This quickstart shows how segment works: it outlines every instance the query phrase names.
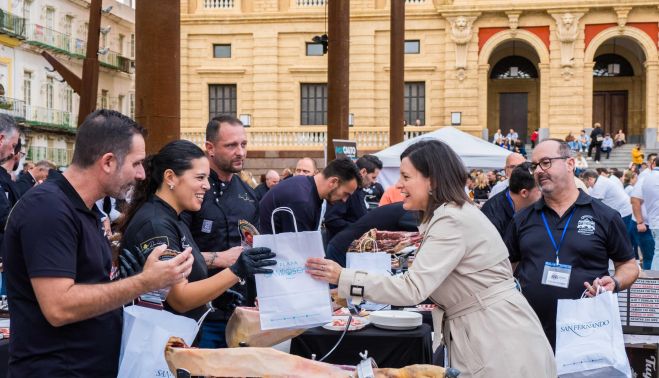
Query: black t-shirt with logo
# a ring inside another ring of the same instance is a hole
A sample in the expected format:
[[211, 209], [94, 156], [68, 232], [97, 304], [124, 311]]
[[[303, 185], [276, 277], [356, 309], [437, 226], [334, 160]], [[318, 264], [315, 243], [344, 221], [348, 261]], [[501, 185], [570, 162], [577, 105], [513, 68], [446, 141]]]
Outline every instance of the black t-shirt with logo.
[[[241, 237], [238, 225], [240, 220], [246, 220], [258, 228], [259, 215], [258, 210], [258, 197], [252, 188], [240, 179], [237, 174], [233, 174], [228, 182], [221, 181], [216, 172], [211, 169], [209, 179], [211, 187], [206, 193], [200, 210], [196, 212], [185, 212], [181, 217], [187, 224], [196, 243], [202, 252], [221, 252], [241, 245]], [[212, 303], [219, 310], [210, 313], [207, 319], [212, 320], [228, 320], [232, 313], [230, 304], [236, 300], [225, 295]], [[245, 302], [241, 305], [252, 305], [255, 296], [254, 279], [248, 278], [248, 285], [234, 285], [231, 289], [239, 293], [245, 297]], [[208, 271], [208, 275], [213, 275], [222, 270], [211, 267]], [[237, 305], [242, 303], [233, 303]]]
[[[155, 195], [152, 195], [137, 211], [129, 223], [123, 236], [122, 243], [122, 248], [129, 249], [137, 249], [143, 253], [150, 253], [151, 250], [159, 245], [166, 244], [168, 248], [179, 252], [191, 246], [194, 259], [192, 270], [187, 280], [191, 282], [198, 281], [208, 277], [207, 266], [187, 226], [180, 218], [172, 207]], [[203, 305], [180, 315], [183, 315], [198, 320], [205, 312], [207, 307]], [[164, 308], [174, 313], [180, 314], [169, 306], [165, 300]]]
[[122, 310], [119, 308], [89, 319], [54, 328], [44, 317], [35, 295], [30, 279], [39, 277], [70, 278], [77, 284], [100, 284], [110, 282], [111, 264], [111, 250], [97, 215], [89, 209], [65, 177], [58, 172], [52, 172], [45, 183], [29, 191], [15, 206], [8, 220], [3, 247], [8, 252], [5, 257], [5, 268], [11, 312], [11, 325], [9, 377], [116, 377], [118, 367], [122, 326]]
[[197, 212], [187, 212], [184, 218], [188, 224], [195, 241], [203, 252], [224, 251], [232, 247], [241, 246], [241, 237], [238, 225], [240, 220], [246, 220], [258, 228], [259, 217], [258, 212], [258, 200], [254, 190], [241, 180], [239, 176], [234, 174], [229, 182], [224, 182], [220, 180], [215, 171], [211, 170], [209, 181], [212, 187], [206, 192], [201, 209]]
[[[506, 233], [505, 241], [510, 253], [510, 261], [519, 263], [514, 274], [519, 281], [524, 295], [537, 314], [553, 348], [555, 344], [555, 324], [558, 299], [579, 299], [585, 289], [584, 282], [592, 282], [596, 278], [608, 275], [608, 261], [624, 262], [635, 258], [625, 226], [619, 213], [581, 191], [576, 201], [560, 218], [542, 199], [516, 214]], [[560, 263], [572, 266], [568, 289], [541, 284], [545, 262], [556, 263], [556, 253], [541, 216], [543, 211], [556, 244], [559, 244], [568, 219], [574, 210], [573, 214], [559, 250]]]

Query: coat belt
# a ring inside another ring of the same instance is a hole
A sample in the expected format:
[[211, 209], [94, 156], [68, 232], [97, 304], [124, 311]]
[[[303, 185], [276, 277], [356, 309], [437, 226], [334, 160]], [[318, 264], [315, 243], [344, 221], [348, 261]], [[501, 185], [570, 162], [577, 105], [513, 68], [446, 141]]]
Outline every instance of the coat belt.
[[451, 357], [451, 320], [483, 310], [492, 305], [508, 297], [517, 291], [514, 278], [510, 278], [486, 289], [476, 293], [465, 299], [444, 310], [443, 328], [442, 326], [444, 342], [447, 349], [448, 359], [447, 363], [450, 367]]

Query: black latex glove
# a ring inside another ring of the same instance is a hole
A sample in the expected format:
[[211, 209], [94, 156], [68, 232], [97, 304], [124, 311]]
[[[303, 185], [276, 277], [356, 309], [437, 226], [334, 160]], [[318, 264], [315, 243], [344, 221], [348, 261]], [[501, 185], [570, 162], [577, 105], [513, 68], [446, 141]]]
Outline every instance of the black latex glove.
[[273, 258], [277, 255], [268, 248], [261, 247], [244, 250], [240, 255], [237, 261], [231, 266], [229, 268], [232, 272], [242, 280], [255, 274], [272, 273], [272, 269], [265, 269], [262, 267], [273, 266], [277, 263], [275, 260], [267, 260]]
[[119, 256], [119, 260], [120, 278], [126, 278], [135, 275], [141, 272], [145, 263], [145, 258], [144, 256], [137, 247], [132, 250], [127, 249], [123, 249]]
[[212, 301], [213, 306], [218, 309], [226, 313], [232, 313], [236, 307], [245, 305], [245, 297], [240, 293], [232, 289], [229, 289], [216, 299]]

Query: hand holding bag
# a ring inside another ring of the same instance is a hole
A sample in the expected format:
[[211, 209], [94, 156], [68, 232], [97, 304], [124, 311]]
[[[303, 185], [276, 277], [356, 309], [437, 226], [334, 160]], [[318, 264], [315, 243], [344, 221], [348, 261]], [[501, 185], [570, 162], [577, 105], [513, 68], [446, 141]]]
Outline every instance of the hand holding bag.
[[625, 351], [622, 329], [618, 306], [617, 295], [606, 290], [593, 297], [574, 300], [558, 300], [556, 328], [556, 358], [557, 370], [559, 377], [573, 378], [584, 377], [631, 378], [631, 371]]
[[[276, 255], [277, 264], [273, 268], [273, 274], [259, 274], [255, 276], [259, 305], [261, 329], [265, 330], [287, 328], [308, 328], [324, 324], [331, 321], [331, 309], [329, 289], [329, 284], [313, 279], [306, 271], [305, 265], [308, 258], [313, 257], [325, 258], [321, 233], [319, 230], [313, 231], [298, 232], [296, 222], [294, 232], [265, 235], [255, 235], [254, 240], [254, 247], [269, 247]], [[271, 216], [272, 231], [275, 232], [274, 215], [278, 212], [283, 211], [288, 213], [295, 219], [294, 212], [289, 208], [281, 207], [274, 210]]]
[[169, 338], [173, 336], [182, 338], [189, 346], [193, 342], [203, 321], [210, 310], [205, 313], [198, 322], [190, 318], [173, 314], [168, 311], [145, 307], [138, 305], [124, 307], [123, 331], [121, 343], [119, 372], [117, 378], [145, 378], [170, 376], [169, 369], [164, 357], [164, 351]]

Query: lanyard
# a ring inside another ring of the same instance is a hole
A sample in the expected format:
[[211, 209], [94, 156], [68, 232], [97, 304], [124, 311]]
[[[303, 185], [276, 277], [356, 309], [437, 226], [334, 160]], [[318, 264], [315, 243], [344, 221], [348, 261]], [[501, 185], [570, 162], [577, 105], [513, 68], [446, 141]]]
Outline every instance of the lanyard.
[[510, 195], [510, 190], [506, 191], [506, 195], [508, 202], [509, 202], [512, 209], [513, 215], [515, 214], [515, 207]]
[[546, 230], [551, 241], [555, 249], [556, 257], [556, 263], [559, 264], [559, 251], [567, 231], [570, 221], [576, 210], [576, 205], [570, 214], [566, 222], [560, 241], [557, 245], [549, 226], [545, 216], [544, 211], [541, 212], [541, 216], [543, 220]]

